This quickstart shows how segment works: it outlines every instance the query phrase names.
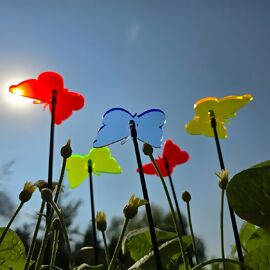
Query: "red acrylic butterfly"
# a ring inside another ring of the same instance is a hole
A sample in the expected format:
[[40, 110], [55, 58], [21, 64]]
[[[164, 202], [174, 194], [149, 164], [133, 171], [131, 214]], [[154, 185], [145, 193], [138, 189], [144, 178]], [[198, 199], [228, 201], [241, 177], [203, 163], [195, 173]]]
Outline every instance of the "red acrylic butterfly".
[[[185, 151], [181, 150], [176, 144], [174, 144], [172, 140], [168, 140], [166, 141], [165, 141], [163, 150], [162, 157], [158, 156], [159, 157], [155, 160], [160, 170], [163, 177], [165, 177], [172, 174], [173, 171], [176, 166], [184, 163], [188, 161], [189, 159], [189, 154]], [[143, 170], [145, 174], [158, 175], [152, 163], [148, 163], [148, 164], [143, 165]], [[168, 170], [167, 171], [166, 164], [167, 163]], [[137, 171], [138, 173], [138, 168]]]
[[71, 116], [73, 111], [80, 110], [84, 105], [84, 98], [81, 94], [69, 91], [68, 89], [64, 88], [64, 82], [62, 77], [58, 73], [54, 72], [42, 72], [38, 77], [38, 79], [29, 79], [22, 82], [17, 85], [10, 86], [9, 91], [12, 93], [20, 95], [29, 98], [33, 99], [35, 104], [43, 103], [46, 107], [48, 104], [51, 112], [52, 108], [51, 101], [52, 95], [52, 91], [55, 90], [57, 91], [57, 98], [55, 110], [55, 123], [59, 125], [60, 124], [69, 117]]

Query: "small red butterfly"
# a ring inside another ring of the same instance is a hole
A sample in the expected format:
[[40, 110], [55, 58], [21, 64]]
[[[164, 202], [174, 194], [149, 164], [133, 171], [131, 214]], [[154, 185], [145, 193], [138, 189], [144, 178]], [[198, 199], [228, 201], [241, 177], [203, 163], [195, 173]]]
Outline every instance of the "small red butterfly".
[[62, 77], [58, 73], [54, 72], [44, 72], [39, 75], [37, 79], [29, 79], [22, 82], [17, 85], [10, 86], [9, 91], [34, 100], [34, 103], [37, 104], [43, 103], [45, 106], [49, 105], [50, 111], [52, 110], [51, 100], [52, 96], [52, 91], [55, 90], [57, 91], [57, 98], [55, 110], [55, 123], [60, 124], [69, 117], [71, 116], [72, 112], [76, 110], [80, 110], [84, 105], [84, 97], [79, 94], [74, 92], [70, 92], [68, 89], [64, 88], [64, 82]]
[[[159, 157], [155, 160], [160, 170], [163, 177], [169, 176], [168, 175], [168, 170], [171, 175], [176, 166], [184, 163], [188, 161], [189, 159], [189, 154], [185, 151], [181, 150], [176, 144], [174, 144], [172, 140], [168, 140], [166, 141], [165, 141], [163, 150], [162, 157], [158, 156]], [[152, 163], [148, 163], [148, 164], [143, 165], [143, 170], [145, 174], [158, 175]], [[138, 168], [137, 171], [138, 173]]]

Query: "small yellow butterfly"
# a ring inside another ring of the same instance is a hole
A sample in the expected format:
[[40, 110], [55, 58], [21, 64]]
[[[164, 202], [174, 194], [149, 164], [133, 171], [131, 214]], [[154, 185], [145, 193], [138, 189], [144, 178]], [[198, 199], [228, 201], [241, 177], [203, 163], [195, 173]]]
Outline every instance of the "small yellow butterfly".
[[187, 132], [193, 135], [200, 135], [200, 134], [212, 137], [214, 137], [213, 129], [212, 129], [209, 116], [209, 111], [211, 110], [214, 112], [216, 120], [218, 137], [223, 139], [227, 137], [227, 133], [226, 128], [224, 123], [229, 124], [228, 119], [236, 116], [236, 111], [238, 110], [250, 102], [253, 98], [251, 94], [247, 94], [240, 96], [227, 96], [219, 99], [215, 97], [207, 97], [197, 101], [194, 105], [195, 116], [191, 121], [186, 124], [185, 128]]
[[68, 180], [70, 184], [70, 188], [75, 188], [79, 186], [89, 175], [88, 170], [88, 161], [91, 160], [92, 162], [92, 170], [94, 174], [99, 175], [102, 173], [121, 174], [122, 170], [115, 158], [111, 156], [110, 148], [106, 147], [100, 148], [94, 148], [90, 150], [88, 154], [83, 156], [81, 155], [74, 154], [67, 159], [66, 169], [68, 173]]

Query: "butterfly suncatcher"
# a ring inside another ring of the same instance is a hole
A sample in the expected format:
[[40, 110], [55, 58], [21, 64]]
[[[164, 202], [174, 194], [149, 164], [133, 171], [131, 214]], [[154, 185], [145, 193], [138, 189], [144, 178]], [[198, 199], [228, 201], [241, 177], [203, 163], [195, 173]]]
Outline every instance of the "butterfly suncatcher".
[[[155, 159], [155, 160], [160, 170], [163, 177], [165, 177], [172, 174], [175, 167], [188, 161], [189, 159], [189, 154], [185, 151], [181, 150], [178, 145], [174, 144], [172, 140], [166, 140], [164, 144], [163, 152], [161, 158], [159, 155], [157, 159]], [[148, 163], [148, 164], [143, 165], [143, 170], [145, 174], [155, 175], [159, 176], [155, 169], [154, 165], [152, 163]], [[168, 169], [165, 167], [168, 166]], [[138, 173], [138, 168], [137, 171]]]
[[52, 112], [52, 106], [51, 102], [52, 96], [52, 91], [57, 91], [57, 99], [55, 109], [55, 123], [59, 125], [65, 120], [71, 116], [73, 111], [80, 110], [84, 105], [84, 98], [81, 94], [69, 91], [68, 89], [64, 88], [64, 82], [62, 77], [58, 73], [54, 72], [44, 72], [39, 75], [37, 79], [32, 79], [26, 80], [22, 82], [17, 85], [10, 86], [9, 91], [12, 93], [17, 94], [21, 96], [29, 98], [33, 100], [35, 104], [44, 104], [46, 108], [49, 104], [50, 112]]
[[162, 128], [165, 123], [165, 115], [163, 111], [158, 109], [151, 109], [144, 112], [140, 114], [132, 114], [126, 110], [122, 108], [112, 108], [106, 112], [103, 116], [103, 126], [99, 129], [96, 140], [94, 142], [93, 147], [101, 147], [109, 145], [119, 141], [125, 141], [129, 139], [130, 135], [130, 130], [129, 123], [132, 119], [135, 123], [137, 133], [137, 137], [140, 141], [148, 143], [154, 147], [161, 147], [162, 137]]
[[238, 110], [250, 102], [253, 98], [251, 94], [246, 94], [241, 96], [227, 96], [219, 99], [215, 97], [207, 97], [197, 101], [194, 105], [195, 116], [191, 121], [187, 123], [185, 127], [187, 132], [193, 135], [200, 135], [200, 134], [212, 137], [214, 136], [213, 130], [210, 123], [209, 116], [209, 111], [211, 110], [214, 112], [216, 120], [218, 137], [223, 139], [227, 137], [227, 133], [226, 129], [225, 124], [229, 124], [229, 118], [232, 118], [236, 116], [236, 111]]
[[111, 156], [110, 148], [105, 147], [100, 148], [95, 148], [91, 149], [87, 155], [82, 155], [74, 154], [69, 158], [67, 160], [66, 169], [68, 173], [68, 180], [70, 184], [70, 188], [75, 188], [79, 186], [89, 175], [88, 168], [88, 161], [91, 160], [92, 162], [92, 170], [94, 174], [99, 175], [103, 173], [119, 174], [123, 171], [115, 158]]

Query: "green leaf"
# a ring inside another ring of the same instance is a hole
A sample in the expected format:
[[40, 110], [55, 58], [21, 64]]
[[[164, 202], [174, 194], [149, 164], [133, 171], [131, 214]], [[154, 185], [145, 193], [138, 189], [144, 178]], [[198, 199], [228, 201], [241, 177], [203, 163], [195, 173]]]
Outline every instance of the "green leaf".
[[[152, 249], [152, 243], [150, 233], [148, 227], [145, 227], [145, 228], [134, 230], [128, 233], [125, 237], [122, 244], [122, 250], [125, 254], [127, 249], [128, 250], [132, 259], [136, 261], [138, 260], [149, 253]], [[166, 231], [155, 228], [155, 231], [158, 242], [164, 242], [176, 237], [176, 233]]]
[[[10, 270], [11, 268], [14, 270], [20, 270], [24, 269], [25, 263], [26, 261], [25, 248], [22, 242], [19, 237], [15, 232], [10, 229], [9, 229], [3, 241], [0, 245], [0, 260], [1, 270]], [[1, 236], [5, 228], [1, 227], [0, 230], [0, 234]]]
[[[174, 238], [174, 239], [168, 241], [163, 244], [159, 247], [161, 260], [163, 269], [166, 269], [167, 265], [169, 265], [172, 258], [175, 257], [180, 256], [181, 252], [180, 253], [179, 240], [178, 238]], [[156, 270], [155, 258], [154, 257], [153, 252], [150, 252], [150, 253], [146, 255], [139, 260], [128, 269], [130, 270]], [[182, 237], [184, 245], [184, 250], [186, 250], [192, 244], [192, 240], [191, 236], [184, 236]]]
[[267, 246], [262, 246], [250, 252], [244, 257], [245, 263], [246, 264], [252, 268], [254, 270], [264, 270], [270, 269], [270, 264], [269, 260], [270, 256], [270, 247], [269, 245]]
[[[256, 226], [247, 222], [244, 222], [241, 227], [239, 234], [241, 245], [246, 251], [247, 249], [247, 247], [246, 246], [248, 241], [252, 235], [252, 234], [256, 232]], [[234, 256], [237, 250], [235, 244], [232, 248], [231, 255], [231, 257], [235, 257]]]
[[246, 249], [250, 252], [254, 250], [263, 246], [270, 246], [270, 233], [264, 229], [262, 228], [258, 228], [251, 236], [247, 242], [246, 245]]
[[230, 204], [237, 215], [241, 218], [251, 223], [261, 227], [266, 227], [270, 226], [270, 213], [269, 209], [270, 203], [270, 161], [266, 161], [258, 164], [254, 166], [235, 175], [229, 183], [227, 189], [227, 197]]
[[268, 161], [264, 161], [257, 164], [249, 168], [257, 168], [266, 166], [270, 166], [270, 160], [266, 160]]

